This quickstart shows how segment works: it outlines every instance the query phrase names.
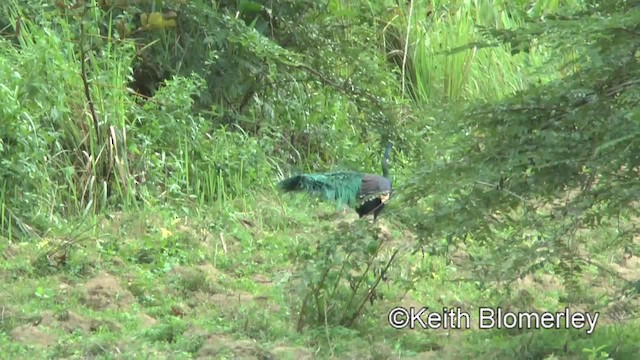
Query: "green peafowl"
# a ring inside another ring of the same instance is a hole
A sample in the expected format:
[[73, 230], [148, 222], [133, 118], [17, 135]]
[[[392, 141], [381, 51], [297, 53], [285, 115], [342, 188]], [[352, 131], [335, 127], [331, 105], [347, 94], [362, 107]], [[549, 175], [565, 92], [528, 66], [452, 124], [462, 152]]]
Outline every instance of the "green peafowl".
[[388, 159], [392, 144], [388, 143], [382, 161], [382, 169], [383, 175], [366, 174], [360, 172], [346, 171], [296, 175], [281, 181], [277, 187], [285, 192], [302, 191], [343, 204], [354, 207], [360, 218], [372, 213], [375, 222], [392, 193], [392, 182], [389, 173]]

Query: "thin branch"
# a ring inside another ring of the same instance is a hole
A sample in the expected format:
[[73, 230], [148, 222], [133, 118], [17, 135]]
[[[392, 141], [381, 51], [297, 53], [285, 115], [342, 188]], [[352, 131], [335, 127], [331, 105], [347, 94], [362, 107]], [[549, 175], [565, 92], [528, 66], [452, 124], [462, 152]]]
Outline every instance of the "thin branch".
[[81, 65], [81, 75], [84, 87], [84, 92], [90, 111], [94, 125], [95, 135], [96, 133], [96, 139], [100, 139], [99, 124], [98, 118], [92, 98], [90, 90], [89, 82], [87, 77], [86, 62], [85, 39], [85, 35], [84, 18], [88, 10], [88, 7], [85, 7], [80, 21], [80, 32], [81, 30], [80, 39]]
[[402, 66], [402, 77], [401, 75], [402, 83], [402, 96], [405, 97], [406, 83], [406, 66], [409, 40], [411, 28], [411, 23], [414, 5], [414, 1], [412, 0], [410, 2], [409, 14], [407, 23], [405, 41], [404, 46]]
[[[503, 189], [499, 190], [502, 191], [514, 197], [515, 197], [525, 203], [529, 202], [528, 201], [527, 199], [517, 194], [503, 188]], [[498, 184], [493, 184], [482, 181], [476, 181], [477, 184], [496, 189], [498, 186]]]

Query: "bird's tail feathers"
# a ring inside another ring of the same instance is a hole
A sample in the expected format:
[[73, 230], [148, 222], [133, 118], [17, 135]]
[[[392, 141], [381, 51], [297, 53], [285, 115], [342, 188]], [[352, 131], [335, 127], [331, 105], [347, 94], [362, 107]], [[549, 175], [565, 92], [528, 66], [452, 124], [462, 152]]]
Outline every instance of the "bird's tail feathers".
[[297, 191], [302, 190], [301, 183], [302, 179], [302, 175], [296, 175], [298, 176], [293, 176], [285, 179], [279, 182], [277, 186], [278, 188], [279, 189], [285, 192]]
[[362, 185], [363, 174], [348, 172], [335, 172], [333, 173], [307, 174], [297, 175], [284, 180], [279, 183], [278, 187], [285, 192], [298, 191], [304, 191], [328, 200], [333, 200], [343, 204], [354, 205], [358, 192]]

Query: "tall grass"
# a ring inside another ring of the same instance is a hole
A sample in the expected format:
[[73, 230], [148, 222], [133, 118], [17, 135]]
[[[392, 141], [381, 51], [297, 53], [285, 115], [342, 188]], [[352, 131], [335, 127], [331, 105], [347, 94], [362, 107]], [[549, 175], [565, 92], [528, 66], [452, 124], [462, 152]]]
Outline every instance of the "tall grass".
[[[271, 165], [264, 150], [269, 147], [269, 139], [259, 140], [244, 133], [216, 127], [193, 110], [194, 97], [202, 90], [203, 82], [199, 77], [169, 79], [151, 102], [139, 102], [127, 89], [136, 48], [134, 40], [114, 40], [111, 26], [101, 30], [95, 25], [103, 22], [104, 13], [98, 7], [74, 14], [48, 13], [46, 20], [25, 16], [19, 3], [2, 7], [2, 17], [20, 28], [18, 39], [0, 38], [0, 74], [5, 80], [0, 89], [0, 114], [3, 118], [0, 128], [0, 153], [4, 160], [0, 165], [0, 183], [3, 187], [0, 203], [0, 223], [4, 237], [13, 237], [18, 229], [38, 218], [51, 222], [58, 216], [72, 217], [99, 213], [115, 209], [138, 211], [141, 206], [171, 199], [187, 200], [197, 204], [217, 202], [222, 209], [225, 202], [237, 197], [246, 198], [251, 189], [268, 188], [272, 178]], [[95, 107], [96, 120], [89, 104]]]
[[[564, 9], [579, 8], [583, 3], [578, 0], [556, 1], [545, 0], [508, 2], [502, 1], [480, 1], [476, 0], [454, 1], [431, 0], [427, 1], [411, 1], [409, 9], [396, 9], [386, 28], [385, 39], [403, 53], [403, 62], [414, 100], [419, 104], [427, 104], [440, 101], [453, 102], [478, 100], [482, 101], [498, 99], [523, 89], [533, 83], [542, 83], [561, 77], [560, 70], [550, 71], [549, 63], [558, 60], [551, 50], [529, 44], [529, 52], [513, 52], [509, 44], [499, 44], [483, 35], [481, 28], [512, 29], [522, 26], [528, 18], [534, 18], [558, 11], [561, 5]], [[538, 71], [544, 63], [546, 72]]]

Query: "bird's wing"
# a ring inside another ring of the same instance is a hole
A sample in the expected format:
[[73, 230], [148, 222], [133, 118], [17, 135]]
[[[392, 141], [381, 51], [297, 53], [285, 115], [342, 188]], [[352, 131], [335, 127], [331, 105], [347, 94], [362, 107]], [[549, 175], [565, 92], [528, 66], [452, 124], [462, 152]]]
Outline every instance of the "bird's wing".
[[391, 191], [391, 184], [389, 180], [384, 177], [377, 175], [369, 174], [365, 174], [362, 181], [362, 185], [358, 194], [358, 198], [365, 200], [382, 195], [389, 195]]

